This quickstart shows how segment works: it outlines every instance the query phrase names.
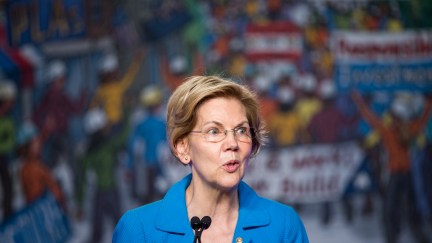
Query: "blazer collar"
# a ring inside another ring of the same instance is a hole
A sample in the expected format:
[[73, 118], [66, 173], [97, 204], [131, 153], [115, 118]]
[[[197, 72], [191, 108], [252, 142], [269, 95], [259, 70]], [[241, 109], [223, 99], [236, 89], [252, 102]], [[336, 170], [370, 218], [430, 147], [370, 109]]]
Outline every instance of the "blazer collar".
[[[192, 174], [189, 174], [170, 188], [162, 201], [155, 225], [159, 230], [176, 234], [184, 234], [188, 235], [193, 233], [189, 222], [186, 205], [185, 192], [192, 178]], [[270, 223], [270, 217], [266, 208], [260, 205], [260, 197], [245, 183], [242, 180], [239, 185], [239, 201], [240, 205], [239, 210], [239, 217], [236, 228], [236, 231], [265, 226]]]
[[160, 211], [158, 213], [155, 225], [157, 229], [168, 232], [172, 233], [181, 234], [185, 234], [189, 232], [193, 233], [189, 222], [186, 205], [185, 192], [187, 187], [190, 183], [192, 177], [190, 173], [181, 180], [173, 185], [167, 192], [161, 203]]
[[269, 213], [266, 208], [262, 204], [262, 198], [259, 197], [254, 190], [245, 183], [242, 180], [239, 185], [239, 200], [240, 204], [239, 213], [239, 218], [237, 224], [237, 228], [241, 228], [244, 229], [260, 227], [270, 224], [270, 217]]

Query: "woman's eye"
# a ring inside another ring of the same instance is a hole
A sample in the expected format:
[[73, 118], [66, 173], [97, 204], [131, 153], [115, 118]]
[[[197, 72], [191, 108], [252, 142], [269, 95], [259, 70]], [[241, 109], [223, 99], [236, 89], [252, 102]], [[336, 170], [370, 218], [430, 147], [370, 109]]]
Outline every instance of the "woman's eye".
[[236, 129], [237, 133], [240, 134], [247, 134], [247, 128], [245, 127], [240, 127]]
[[220, 133], [219, 130], [220, 129], [214, 128], [210, 129], [209, 129], [207, 133], [211, 135], [216, 135]]

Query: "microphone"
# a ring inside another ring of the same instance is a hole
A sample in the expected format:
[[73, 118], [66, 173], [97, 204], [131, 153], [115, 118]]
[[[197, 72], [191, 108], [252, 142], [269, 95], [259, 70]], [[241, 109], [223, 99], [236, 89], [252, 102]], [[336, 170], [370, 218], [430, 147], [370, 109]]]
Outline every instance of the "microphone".
[[196, 231], [197, 230], [199, 230], [202, 226], [200, 219], [196, 216], [195, 216], [191, 218], [191, 225], [192, 229]]
[[212, 221], [210, 217], [208, 216], [204, 216], [201, 220], [201, 222], [203, 230], [205, 230], [209, 228], [210, 226]]
[[211, 219], [209, 216], [205, 216], [200, 220], [197, 216], [193, 216], [191, 219], [190, 223], [195, 235], [193, 243], [197, 243], [195, 242], [201, 243], [201, 238], [202, 232], [210, 227], [211, 223]]

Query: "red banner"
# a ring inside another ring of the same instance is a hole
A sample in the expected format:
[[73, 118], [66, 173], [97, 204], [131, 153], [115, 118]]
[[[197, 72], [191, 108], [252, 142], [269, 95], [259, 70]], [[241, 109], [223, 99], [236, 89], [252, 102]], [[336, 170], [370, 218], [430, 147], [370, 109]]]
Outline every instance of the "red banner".
[[249, 25], [246, 30], [245, 39], [246, 40], [245, 49], [246, 54], [249, 60], [253, 61], [257, 61], [273, 59], [298, 59], [302, 53], [303, 47], [303, 38], [298, 27], [289, 22], [272, 22], [264, 25]]

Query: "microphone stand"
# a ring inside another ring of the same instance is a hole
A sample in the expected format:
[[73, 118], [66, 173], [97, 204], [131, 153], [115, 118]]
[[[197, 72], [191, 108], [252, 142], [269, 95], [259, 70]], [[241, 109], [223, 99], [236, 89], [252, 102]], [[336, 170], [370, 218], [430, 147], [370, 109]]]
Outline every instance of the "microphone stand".
[[195, 233], [194, 243], [201, 243], [201, 238], [202, 230], [196, 230]]

